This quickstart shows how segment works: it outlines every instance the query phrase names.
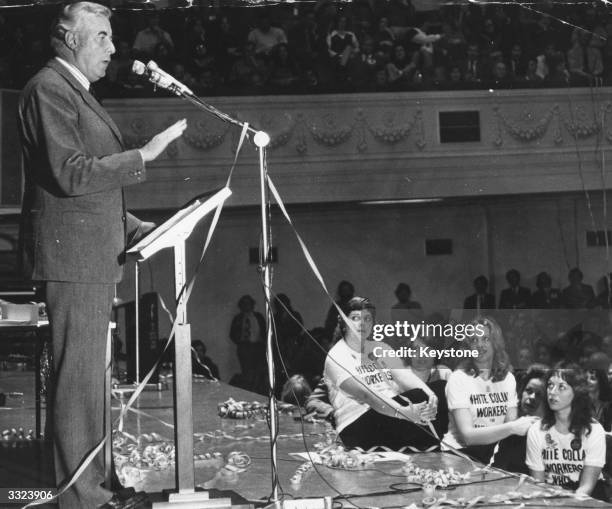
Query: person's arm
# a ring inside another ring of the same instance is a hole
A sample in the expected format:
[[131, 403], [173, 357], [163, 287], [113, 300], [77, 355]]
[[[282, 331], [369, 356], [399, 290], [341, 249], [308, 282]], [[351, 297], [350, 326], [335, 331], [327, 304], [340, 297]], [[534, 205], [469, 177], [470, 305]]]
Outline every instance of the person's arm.
[[392, 399], [370, 390], [357, 380], [351, 377], [343, 381], [340, 385], [340, 389], [348, 394], [358, 401], [367, 405], [378, 413], [391, 417], [400, 418], [418, 423], [423, 423], [435, 417], [435, 413], [432, 415], [426, 403], [413, 404], [409, 406], [403, 406]]
[[441, 39], [441, 34], [428, 34], [417, 28], [413, 28], [416, 32], [411, 39], [411, 42], [418, 44], [425, 44], [432, 43], [436, 42]]
[[23, 135], [25, 141], [45, 147], [46, 151], [44, 164], [48, 164], [57, 185], [66, 196], [79, 196], [114, 189], [141, 182], [146, 179], [145, 163], [154, 159], [166, 148], [168, 144], [182, 134], [187, 124], [183, 119], [157, 135], [141, 149], [134, 149], [98, 157], [91, 154], [87, 147], [79, 126], [80, 117], [73, 91], [51, 82], [43, 84], [25, 99], [20, 110], [21, 124], [24, 129]]
[[507, 408], [507, 411], [504, 423], [511, 422], [517, 420], [518, 416], [518, 408], [515, 406]]
[[483, 445], [492, 444], [511, 435], [519, 435], [524, 436], [529, 428], [538, 418], [534, 417], [523, 417], [516, 419], [517, 414], [516, 383], [513, 376], [508, 374], [504, 383], [509, 399], [504, 423], [479, 428], [475, 427], [471, 411], [471, 404], [468, 393], [466, 393], [464, 386], [466, 380], [465, 375], [460, 372], [455, 372], [451, 377], [446, 385], [446, 395], [448, 402], [448, 406], [451, 411], [461, 439], [467, 445]]
[[585, 465], [580, 475], [579, 486], [574, 493], [588, 495], [590, 496], [599, 478], [602, 468], [598, 467]]
[[524, 436], [529, 428], [537, 419], [536, 417], [522, 417], [513, 421], [495, 425], [479, 428], [474, 427], [472, 416], [468, 408], [459, 408], [451, 410], [456, 425], [459, 433], [464, 443], [469, 446], [474, 445], [485, 445], [494, 443], [511, 435], [517, 435]]
[[591, 432], [584, 439], [584, 465], [579, 480], [579, 485], [575, 492], [578, 494], [592, 495], [591, 494], [599, 478], [602, 468], [606, 461], [606, 438], [604, 429], [600, 424], [593, 421], [591, 424]]
[[541, 428], [541, 424], [535, 424], [527, 431], [525, 464], [529, 468], [530, 474], [536, 481], [543, 482], [545, 481], [544, 463], [542, 457]]
[[335, 32], [332, 31], [327, 34], [326, 38], [326, 42], [328, 50], [329, 56], [334, 57], [338, 55], [338, 53], [332, 50], [331, 45], [332, 37]]
[[410, 367], [404, 367], [390, 369], [391, 374], [398, 385], [403, 392], [413, 389], [420, 389], [425, 393], [428, 398], [428, 403], [437, 409], [438, 400], [436, 395], [426, 383], [418, 377]]
[[[427, 384], [418, 377], [410, 367], [405, 366], [401, 358], [388, 356], [390, 357], [378, 357], [378, 364], [382, 367], [390, 370], [390, 373], [402, 392], [414, 389], [420, 389], [428, 396], [428, 403], [435, 411], [438, 402], [437, 397]], [[375, 348], [385, 350], [391, 350], [390, 346], [382, 342], [376, 344]]]
[[329, 394], [324, 379], [321, 379], [311, 394], [306, 400], [305, 405], [306, 412], [310, 414], [314, 414], [320, 418], [327, 419], [331, 417], [333, 413], [333, 407], [329, 401]]

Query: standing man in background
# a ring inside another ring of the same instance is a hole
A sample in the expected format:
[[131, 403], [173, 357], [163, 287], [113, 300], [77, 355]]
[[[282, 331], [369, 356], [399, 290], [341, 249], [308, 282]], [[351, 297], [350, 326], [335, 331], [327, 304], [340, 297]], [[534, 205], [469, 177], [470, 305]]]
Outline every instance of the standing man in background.
[[[107, 335], [115, 286], [122, 276], [121, 260], [128, 238], [135, 239], [154, 227], [126, 213], [121, 187], [142, 182], [146, 179], [146, 164], [159, 156], [186, 129], [186, 120], [181, 120], [154, 137], [140, 149], [125, 150], [119, 130], [108, 114], [89, 91], [90, 84], [103, 77], [114, 50], [109, 9], [96, 3], [78, 2], [64, 7], [52, 28], [50, 43], [56, 56], [24, 86], [19, 105], [19, 124], [25, 167], [25, 188], [23, 206], [24, 239], [33, 263], [32, 280], [46, 281], [46, 299], [52, 333], [54, 373], [52, 400], [52, 435], [54, 446], [57, 485], [68, 480], [88, 453], [100, 442], [104, 435], [104, 382]], [[98, 454], [78, 479], [59, 499], [60, 509], [84, 509], [122, 506], [112, 492], [102, 487], [104, 472], [102, 455]]]

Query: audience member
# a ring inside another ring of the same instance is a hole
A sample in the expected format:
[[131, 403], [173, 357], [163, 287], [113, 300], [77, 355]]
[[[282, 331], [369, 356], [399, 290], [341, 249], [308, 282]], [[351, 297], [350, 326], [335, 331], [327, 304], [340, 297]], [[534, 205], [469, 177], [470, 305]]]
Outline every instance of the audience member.
[[241, 90], [252, 84], [253, 75], [260, 75], [266, 81], [268, 73], [268, 68], [264, 59], [255, 53], [255, 44], [251, 42], [247, 42], [244, 46], [242, 55], [238, 57], [232, 66], [228, 80], [229, 84], [236, 89]]
[[136, 57], [147, 60], [153, 58], [155, 50], [159, 43], [164, 43], [170, 48], [174, 49], [174, 43], [170, 34], [160, 27], [160, 18], [158, 13], [152, 13], [146, 17], [147, 27], [138, 32], [134, 41], [132, 48]]
[[[518, 384], [517, 392], [519, 400], [518, 416], [534, 416], [541, 419], [544, 415], [546, 400], [545, 380], [547, 375], [548, 367], [537, 364], [534, 364], [528, 367], [522, 379]], [[493, 466], [512, 472], [529, 474], [529, 470], [525, 464], [526, 450], [526, 436], [512, 435], [500, 441], [498, 450], [494, 458]]]
[[[408, 445], [424, 449], [437, 442], [422, 426], [435, 419], [438, 401], [432, 390], [402, 364], [399, 358], [385, 357], [385, 368], [380, 365], [372, 349], [376, 347], [385, 348], [385, 343], [370, 341], [375, 318], [375, 308], [367, 298], [355, 297], [348, 302], [347, 314], [348, 322], [339, 321], [338, 340], [329, 352], [325, 364], [324, 376], [334, 411], [337, 431], [346, 448], [360, 447], [366, 449], [376, 446], [385, 446], [395, 450]], [[400, 396], [400, 392], [419, 388], [425, 401], [418, 402], [413, 398], [408, 405]]]
[[358, 89], [369, 90], [375, 81], [375, 75], [381, 64], [379, 53], [375, 52], [374, 41], [370, 36], [364, 39], [361, 48], [361, 52], [354, 58], [349, 61], [348, 72], [351, 83]]
[[239, 313], [233, 318], [230, 329], [230, 340], [237, 345], [237, 353], [243, 381], [251, 390], [258, 391], [263, 388], [266, 370], [265, 351], [265, 344], [266, 324], [262, 314], [254, 311], [255, 301], [250, 295], [243, 295], [238, 302]]
[[509, 286], [509, 287], [501, 291], [499, 302], [499, 309], [514, 309], [527, 308], [530, 300], [530, 289], [520, 286], [520, 274], [518, 270], [514, 269], [510, 269], [506, 274], [506, 280]]
[[418, 302], [412, 300], [412, 294], [411, 287], [405, 283], [399, 283], [395, 291], [395, 295], [398, 301], [392, 306], [391, 313], [391, 318], [392, 322], [402, 322], [407, 321], [410, 323], [418, 323], [423, 319], [424, 315], [421, 304]]
[[[345, 314], [347, 313], [349, 301], [353, 298], [355, 290], [353, 284], [347, 281], [343, 280], [338, 285], [335, 303]], [[324, 326], [326, 336], [330, 341], [333, 337], [338, 324], [339, 314], [335, 305], [332, 305], [327, 314], [324, 325]]]
[[329, 393], [325, 381], [322, 377], [321, 379], [305, 402], [305, 408], [308, 416], [312, 416], [319, 419], [328, 420], [334, 424], [333, 411], [334, 410], [329, 400]]
[[602, 500], [607, 500], [603, 483], [598, 480], [606, 458], [606, 442], [604, 429], [592, 416], [586, 378], [583, 371], [578, 365], [566, 362], [558, 364], [548, 375], [546, 380], [547, 402], [542, 420], [531, 427], [528, 432], [526, 462], [531, 474], [536, 480], [563, 487], [579, 494], [589, 495]]
[[601, 285], [603, 288], [601, 292], [597, 296], [594, 303], [594, 307], [602, 309], [609, 309], [612, 307], [610, 303], [610, 290], [609, 292], [610, 285], [610, 281], [612, 278], [612, 273], [605, 276], [601, 279]]
[[275, 340], [275, 345], [274, 352], [275, 356], [276, 378], [280, 386], [291, 375], [296, 372], [294, 364], [295, 358], [301, 345], [301, 338], [303, 330], [303, 319], [299, 312], [293, 309], [289, 297], [285, 294], [281, 293], [276, 296], [273, 302], [273, 332]]
[[469, 43], [467, 49], [466, 58], [463, 64], [462, 73], [466, 82], [478, 82], [482, 81], [484, 71], [483, 66], [483, 62], [480, 56], [480, 51], [476, 43]]
[[543, 79], [537, 72], [537, 62], [536, 58], [529, 58], [527, 61], [527, 66], [525, 75], [523, 79], [525, 85], [534, 87], [542, 84]]
[[206, 356], [206, 347], [201, 340], [194, 340], [192, 343], [192, 373], [195, 375], [200, 375], [212, 380], [217, 380], [220, 378], [218, 366], [214, 363], [210, 357]]
[[[605, 431], [612, 431], [612, 414], [611, 401], [612, 391], [609, 384], [606, 371], [595, 369], [586, 369], [587, 392], [591, 403], [591, 411], [593, 418], [599, 422], [603, 427]], [[588, 367], [588, 362], [585, 366]]]
[[531, 296], [530, 307], [534, 309], [550, 309], [559, 308], [561, 304], [561, 296], [559, 290], [552, 288], [552, 279], [547, 272], [540, 272], [536, 278], [536, 285], [537, 289]]
[[301, 375], [297, 374], [290, 377], [284, 384], [282, 388], [280, 400], [286, 403], [289, 403], [297, 406], [301, 408], [305, 407], [306, 402], [312, 394], [312, 390], [307, 380]]
[[513, 76], [515, 80], [524, 79], [527, 73], [527, 60], [520, 43], [516, 43], [512, 45], [510, 54], [507, 59], [508, 72]]
[[485, 275], [480, 275], [473, 280], [473, 285], [475, 293], [467, 297], [464, 301], [463, 308], [467, 310], [475, 310], [479, 311], [485, 309], [495, 309], [495, 299], [494, 295], [488, 292], [489, 282]]
[[417, 66], [418, 58], [418, 54], [408, 55], [403, 45], [399, 44], [394, 47], [391, 61], [386, 65], [387, 75], [387, 81], [390, 85], [403, 88], [408, 84], [412, 83]]
[[284, 31], [280, 28], [272, 26], [269, 14], [264, 11], [259, 18], [257, 27], [250, 31], [248, 35], [248, 41], [254, 44], [255, 53], [259, 55], [269, 56], [272, 51], [278, 44], [287, 43], [287, 38]]
[[563, 289], [561, 298], [562, 304], [565, 308], [572, 309], [582, 309], [592, 307], [594, 303], [595, 296], [592, 286], [582, 283], [583, 277], [583, 272], [578, 268], [576, 267], [571, 269], [568, 274], [569, 286]]
[[[611, 54], [612, 26], [603, 14], [591, 9], [574, 25], [584, 28], [575, 30], [573, 47], [569, 48], [569, 30], [548, 14], [538, 15], [506, 6], [498, 6], [484, 11], [474, 6], [441, 6], [438, 10], [417, 11], [423, 23], [417, 22], [411, 6], [403, 5], [407, 0], [388, 0], [384, 6], [369, 0], [339, 9], [330, 1], [317, 2], [314, 9], [301, 8], [297, 18], [288, 18], [282, 7], [266, 10], [254, 29], [248, 31], [249, 16], [241, 16], [243, 9], [213, 10], [209, 12], [210, 25], [201, 15], [171, 9], [150, 13], [146, 28], [136, 31], [132, 13], [117, 12], [114, 31], [119, 40], [134, 41], [135, 57], [145, 60], [165, 58], [154, 54], [156, 47], [163, 42], [162, 54], [168, 52], [168, 69], [177, 64], [187, 65], [193, 49], [203, 44], [214, 57], [214, 69], [210, 69], [211, 81], [221, 84], [229, 74], [249, 35], [262, 56], [266, 57], [278, 43], [288, 43], [283, 26], [289, 29], [288, 52], [308, 77], [303, 87], [280, 88], [260, 70], [247, 78], [246, 85], [232, 89], [232, 93], [322, 93], [348, 90], [368, 92], [387, 90], [386, 78], [374, 70], [368, 80], [354, 80], [349, 67], [366, 39], [373, 38], [378, 64], [384, 66], [393, 44], [403, 44], [407, 54], [416, 56], [419, 68], [411, 88], [444, 89], [495, 87], [515, 87], [547, 86], [567, 86], [571, 74], [571, 85], [609, 83], [612, 78], [612, 66], [606, 65]], [[45, 59], [48, 49], [40, 34], [39, 24], [11, 10], [1, 20], [0, 87], [20, 87]], [[332, 19], [340, 19], [341, 25], [351, 20], [356, 28], [347, 38], [347, 27], [335, 33], [334, 67], [329, 59], [322, 58], [328, 51], [326, 36]], [[108, 89], [108, 95], [134, 94], [135, 87], [125, 81]], [[561, 18], [578, 19], [582, 15], [570, 5], [559, 7]], [[270, 16], [277, 12], [282, 25], [272, 27]], [[506, 64], [506, 77], [502, 78], [503, 70], [500, 59]], [[493, 80], [493, 68], [497, 71], [497, 85]], [[217, 90], [226, 94], [226, 89], [216, 85]], [[565, 67], [566, 51], [570, 70]], [[153, 93], [151, 86], [145, 93]]]
[[349, 60], [359, 52], [359, 44], [355, 34], [347, 29], [348, 19], [344, 16], [339, 16], [334, 27], [327, 36], [326, 41], [329, 55], [334, 63], [336, 71], [337, 78], [341, 78], [346, 70]]
[[476, 349], [479, 354], [475, 357], [466, 357], [448, 379], [446, 387], [446, 395], [450, 415], [449, 430], [442, 443], [443, 450], [453, 447], [487, 464], [492, 454], [495, 443], [511, 435], [525, 435], [531, 425], [536, 419], [528, 415], [518, 418], [516, 382], [510, 370], [510, 363], [504, 348], [504, 340], [499, 325], [489, 317], [474, 321], [474, 326], [479, 325], [485, 330], [483, 335], [475, 335], [464, 341], [463, 349]]
[[567, 52], [567, 62], [570, 78], [574, 84], [581, 86], [585, 86], [597, 84], [596, 80], [601, 79], [603, 72], [603, 64], [601, 51], [598, 47], [591, 45], [592, 34], [588, 31], [576, 28], [572, 34], [572, 46]]
[[270, 61], [270, 69], [269, 84], [277, 90], [291, 87], [295, 87], [301, 78], [301, 72], [295, 58], [289, 53], [288, 44], [282, 43], [276, 46], [272, 53]]

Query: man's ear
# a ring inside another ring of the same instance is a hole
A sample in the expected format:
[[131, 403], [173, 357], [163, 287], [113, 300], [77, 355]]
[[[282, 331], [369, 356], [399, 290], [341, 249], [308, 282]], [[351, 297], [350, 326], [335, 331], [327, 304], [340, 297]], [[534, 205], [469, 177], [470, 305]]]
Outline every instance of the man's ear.
[[76, 49], [76, 48], [78, 44], [78, 36], [76, 31], [72, 30], [66, 30], [64, 34], [64, 41], [68, 48], [72, 50]]

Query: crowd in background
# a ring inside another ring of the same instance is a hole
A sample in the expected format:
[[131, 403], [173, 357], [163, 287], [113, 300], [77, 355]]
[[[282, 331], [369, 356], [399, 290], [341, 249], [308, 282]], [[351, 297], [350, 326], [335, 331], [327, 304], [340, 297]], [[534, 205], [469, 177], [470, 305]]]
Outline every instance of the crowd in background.
[[[428, 11], [416, 10], [409, 0], [374, 0], [342, 3], [320, 0], [315, 3], [278, 5], [272, 8], [206, 7], [152, 11], [117, 9], [113, 18], [115, 53], [105, 79], [99, 83], [100, 96], [141, 97], [153, 94], [152, 86], [130, 71], [132, 59], [152, 60], [200, 95], [264, 94], [468, 89], [475, 88], [509, 88], [607, 85], [612, 82], [612, 20], [607, 4], [544, 3], [536, 9], [510, 4], [455, 4]], [[20, 88], [46, 61], [50, 55], [47, 31], [54, 9], [38, 7], [0, 11], [0, 88]]]
[[[391, 321], [436, 324], [473, 324], [484, 328], [484, 335], [467, 338], [439, 333], [424, 334], [412, 339], [387, 335], [381, 343], [396, 351], [400, 346], [427, 347], [440, 351], [478, 351], [476, 358], [458, 355], [441, 359], [420, 355], [409, 358], [386, 357], [381, 365], [375, 359], [372, 329], [378, 323], [375, 306], [367, 299], [356, 297], [354, 285], [342, 280], [337, 291], [336, 306], [331, 306], [323, 325], [307, 332], [287, 296], [280, 294], [274, 302], [273, 324], [277, 393], [284, 401], [300, 405], [307, 414], [330, 420], [347, 448], [384, 446], [393, 449], [439, 447], [443, 450], [456, 449], [478, 460], [513, 472], [530, 474], [539, 480], [609, 502], [612, 491], [612, 460], [607, 452], [612, 430], [612, 325], [608, 275], [602, 279], [600, 293], [584, 281], [579, 267], [568, 272], [568, 285], [561, 289], [552, 288], [550, 274], [538, 273], [535, 290], [520, 285], [520, 273], [514, 268], [505, 273], [508, 286], [501, 291], [498, 299], [488, 291], [488, 279], [481, 275], [474, 280], [474, 291], [458, 309], [426, 316], [421, 304], [412, 298], [411, 286], [400, 282], [395, 291], [396, 301], [391, 310]], [[251, 297], [243, 296], [232, 324], [231, 338], [237, 345], [242, 372], [231, 383], [266, 393], [265, 324]], [[346, 315], [347, 321], [339, 317], [338, 307]]]

